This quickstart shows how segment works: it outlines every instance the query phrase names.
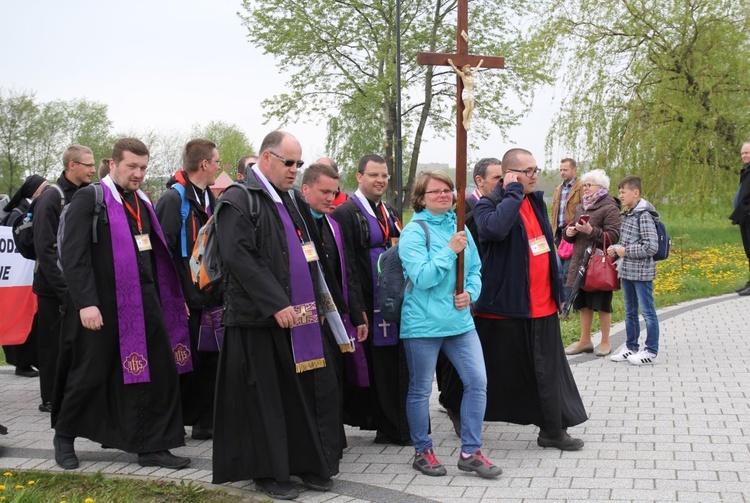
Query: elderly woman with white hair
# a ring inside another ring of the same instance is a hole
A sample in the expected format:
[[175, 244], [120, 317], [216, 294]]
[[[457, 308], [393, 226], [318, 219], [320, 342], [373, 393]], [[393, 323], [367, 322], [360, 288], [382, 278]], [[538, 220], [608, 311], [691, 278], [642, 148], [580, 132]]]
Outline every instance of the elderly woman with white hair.
[[[585, 173], [582, 177], [584, 192], [583, 201], [576, 209], [573, 219], [563, 232], [563, 239], [572, 243], [574, 247], [566, 283], [566, 287], [572, 287], [574, 282], [586, 248], [591, 244], [602, 251], [606, 250], [605, 235], [607, 244], [618, 243], [621, 223], [620, 202], [608, 193], [610, 180], [602, 168]], [[585, 352], [595, 352], [596, 356], [605, 356], [611, 353], [610, 337], [613, 292], [586, 292], [581, 290], [575, 300], [573, 307], [580, 310], [581, 324], [581, 336], [579, 341], [565, 349], [566, 354], [573, 355]], [[591, 337], [594, 310], [598, 312], [602, 337], [599, 345], [595, 350]]]

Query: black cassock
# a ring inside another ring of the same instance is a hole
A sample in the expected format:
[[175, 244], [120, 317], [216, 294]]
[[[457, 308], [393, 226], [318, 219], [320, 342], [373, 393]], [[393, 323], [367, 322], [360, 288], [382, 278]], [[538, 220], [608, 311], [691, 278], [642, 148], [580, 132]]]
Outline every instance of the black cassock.
[[[492, 319], [476, 317], [475, 322], [482, 346], [487, 372], [487, 404], [484, 420], [489, 421], [501, 421], [524, 425], [533, 424], [554, 435], [561, 430], [585, 422], [588, 418], [562, 346], [557, 314], [536, 319]], [[462, 388], [460, 380], [451, 379], [452, 386], [444, 387], [441, 397], [444, 404], [456, 412], [460, 411]]]
[[[311, 473], [327, 478], [337, 474], [343, 446], [343, 426], [341, 420], [341, 401], [333, 355], [329, 337], [322, 337], [326, 367], [296, 373], [289, 330], [280, 328], [273, 317], [274, 313], [290, 305], [289, 294], [291, 286], [285, 234], [274, 203], [258, 186], [253, 178], [247, 184], [254, 187], [261, 201], [258, 222], [250, 221], [247, 197], [239, 187], [230, 189], [221, 197], [230, 202], [217, 214], [219, 246], [228, 282], [225, 293], [225, 337], [219, 360], [214, 428], [213, 483], [264, 478], [288, 482], [290, 476]], [[297, 194], [300, 211], [295, 210], [287, 193], [280, 194], [304, 240], [309, 240], [307, 232], [314, 225], [309, 208]]]
[[[355, 266], [361, 288], [362, 300], [370, 323], [368, 337], [363, 346], [367, 362], [370, 381], [370, 388], [360, 388], [344, 382], [343, 394], [345, 423], [366, 430], [376, 430], [387, 437], [391, 441], [404, 444], [410, 441], [409, 425], [406, 416], [406, 396], [408, 392], [408, 370], [402, 341], [393, 346], [372, 346], [373, 331], [378, 328], [372, 326], [374, 304], [373, 293], [376, 286], [373, 281], [369, 246], [365, 248], [357, 213], [362, 213], [355, 202], [350, 199], [335, 210], [332, 216], [340, 225], [345, 241], [345, 251], [352, 254], [350, 260]], [[390, 234], [395, 237], [399, 236], [398, 230], [392, 229]]]
[[[117, 305], [111, 235], [105, 208], [101, 212], [98, 222], [98, 243], [92, 243], [92, 223], [94, 203], [94, 187], [87, 187], [78, 192], [67, 210], [65, 238], [62, 247], [62, 257], [65, 264], [64, 273], [69, 291], [68, 303], [63, 322], [61, 345], [53, 398], [52, 426], [60, 433], [67, 436], [81, 437], [132, 453], [144, 453], [184, 446], [184, 434], [180, 406], [180, 394], [177, 370], [160, 305], [156, 281], [157, 273], [151, 252], [137, 252], [138, 275], [141, 281], [150, 375], [150, 383], [124, 384], [120, 354]], [[79, 309], [96, 304], [102, 313], [103, 327], [98, 332], [85, 329], [80, 322]], [[159, 238], [151, 230], [149, 214], [143, 206], [144, 202], [139, 199], [144, 232], [149, 233], [152, 242]], [[128, 220], [134, 235], [138, 232], [134, 220], [128, 213]], [[137, 197], [130, 192], [125, 198], [133, 205]], [[136, 246], [134, 238], [131, 243], [117, 243], [117, 246]]]

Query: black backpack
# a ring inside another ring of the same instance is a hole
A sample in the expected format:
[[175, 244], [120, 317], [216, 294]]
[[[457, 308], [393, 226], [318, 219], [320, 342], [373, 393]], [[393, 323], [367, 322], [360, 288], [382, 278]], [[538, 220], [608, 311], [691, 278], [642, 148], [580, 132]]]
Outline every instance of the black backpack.
[[[16, 248], [23, 257], [30, 260], [37, 260], [34, 248], [33, 215], [38, 197], [30, 205], [24, 218], [18, 218], [12, 223], [13, 231], [13, 236]], [[55, 183], [47, 186], [42, 193], [52, 188], [58, 191], [60, 198], [60, 207], [61, 213], [66, 203], [65, 195], [61, 187]]]
[[[388, 249], [380, 255], [377, 263], [378, 281], [377, 288], [380, 313], [384, 320], [398, 323], [400, 320], [405, 291], [413, 286], [410, 279], [404, 277], [403, 265], [398, 253], [398, 243]], [[415, 220], [424, 230], [426, 238], [426, 249], [430, 250], [430, 234], [427, 224], [422, 220]]]
[[13, 227], [14, 223], [18, 220], [24, 217], [28, 213], [28, 209], [30, 205], [29, 199], [23, 199], [18, 205], [9, 212], [4, 215], [0, 221], [0, 226], [4, 226]]
[[[98, 243], [98, 232], [97, 227], [99, 216], [104, 205], [104, 197], [102, 188], [100, 182], [95, 182], [90, 185], [93, 185], [95, 192], [95, 203], [92, 221], [92, 243]], [[61, 255], [62, 245], [65, 233], [66, 225], [66, 216], [68, 208], [67, 206], [62, 209], [59, 221], [56, 240], [57, 244], [57, 263], [58, 267], [62, 272], [63, 268]]]

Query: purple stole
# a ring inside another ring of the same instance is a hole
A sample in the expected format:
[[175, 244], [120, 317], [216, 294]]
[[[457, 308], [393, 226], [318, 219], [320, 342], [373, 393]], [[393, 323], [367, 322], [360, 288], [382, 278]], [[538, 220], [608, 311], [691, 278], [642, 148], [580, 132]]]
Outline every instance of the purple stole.
[[[363, 348], [361, 343], [356, 340], [356, 327], [353, 325], [349, 316], [344, 316], [343, 320], [345, 328], [354, 349], [353, 352], [349, 351], [344, 352], [344, 357], [347, 361], [346, 370], [346, 377], [352, 384], [358, 387], [370, 387], [369, 376], [366, 359]], [[343, 243], [343, 239], [340, 233], [340, 228], [337, 222], [327, 215], [324, 217], [332, 229], [339, 255], [344, 299], [348, 301], [348, 291], [346, 267]]]
[[[377, 218], [369, 213], [360, 199], [356, 194], [352, 198], [359, 207], [366, 218], [369, 226], [370, 244], [369, 250], [370, 254], [371, 271], [373, 282], [373, 297], [372, 344], [375, 346], [390, 346], [398, 344], [398, 330], [396, 325], [385, 321], [381, 316], [378, 301], [378, 285], [377, 263], [380, 256], [386, 249], [383, 245], [385, 238]], [[395, 230], [395, 224], [389, 214], [388, 225]]]
[[[291, 306], [295, 313], [295, 325], [290, 329], [293, 354], [297, 373], [315, 369], [325, 367], [325, 361], [315, 293], [310, 268], [304, 253], [297, 230], [283, 202], [274, 200], [283, 225], [286, 239], [291, 286]], [[253, 174], [267, 193], [274, 199], [270, 192], [273, 188], [266, 185], [266, 180], [262, 180], [253, 169]]]
[[[107, 176], [102, 185], [110, 227], [115, 277], [115, 290], [117, 302], [120, 351], [124, 384], [150, 383], [150, 376], [142, 293], [136, 258], [136, 246], [123, 204], [112, 193], [117, 190]], [[155, 239], [151, 241], [156, 268], [163, 315], [178, 372], [182, 374], [193, 370], [185, 304], [180, 282], [169, 252], [158, 220], [151, 206], [139, 190], [135, 195], [145, 201]]]

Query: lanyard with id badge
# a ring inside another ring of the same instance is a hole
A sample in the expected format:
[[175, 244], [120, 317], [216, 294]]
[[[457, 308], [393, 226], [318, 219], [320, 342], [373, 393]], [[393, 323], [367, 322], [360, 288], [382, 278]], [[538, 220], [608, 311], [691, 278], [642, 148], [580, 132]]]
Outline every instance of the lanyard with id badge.
[[123, 196], [122, 201], [126, 209], [136, 221], [139, 233], [134, 236], [137, 247], [139, 252], [150, 251], [152, 247], [150, 240], [150, 236], [147, 234], [143, 234], [140, 206], [136, 194], [136, 200], [135, 211]]
[[546, 239], [544, 235], [529, 239], [529, 245], [533, 256], [538, 256], [550, 252], [550, 248]]

